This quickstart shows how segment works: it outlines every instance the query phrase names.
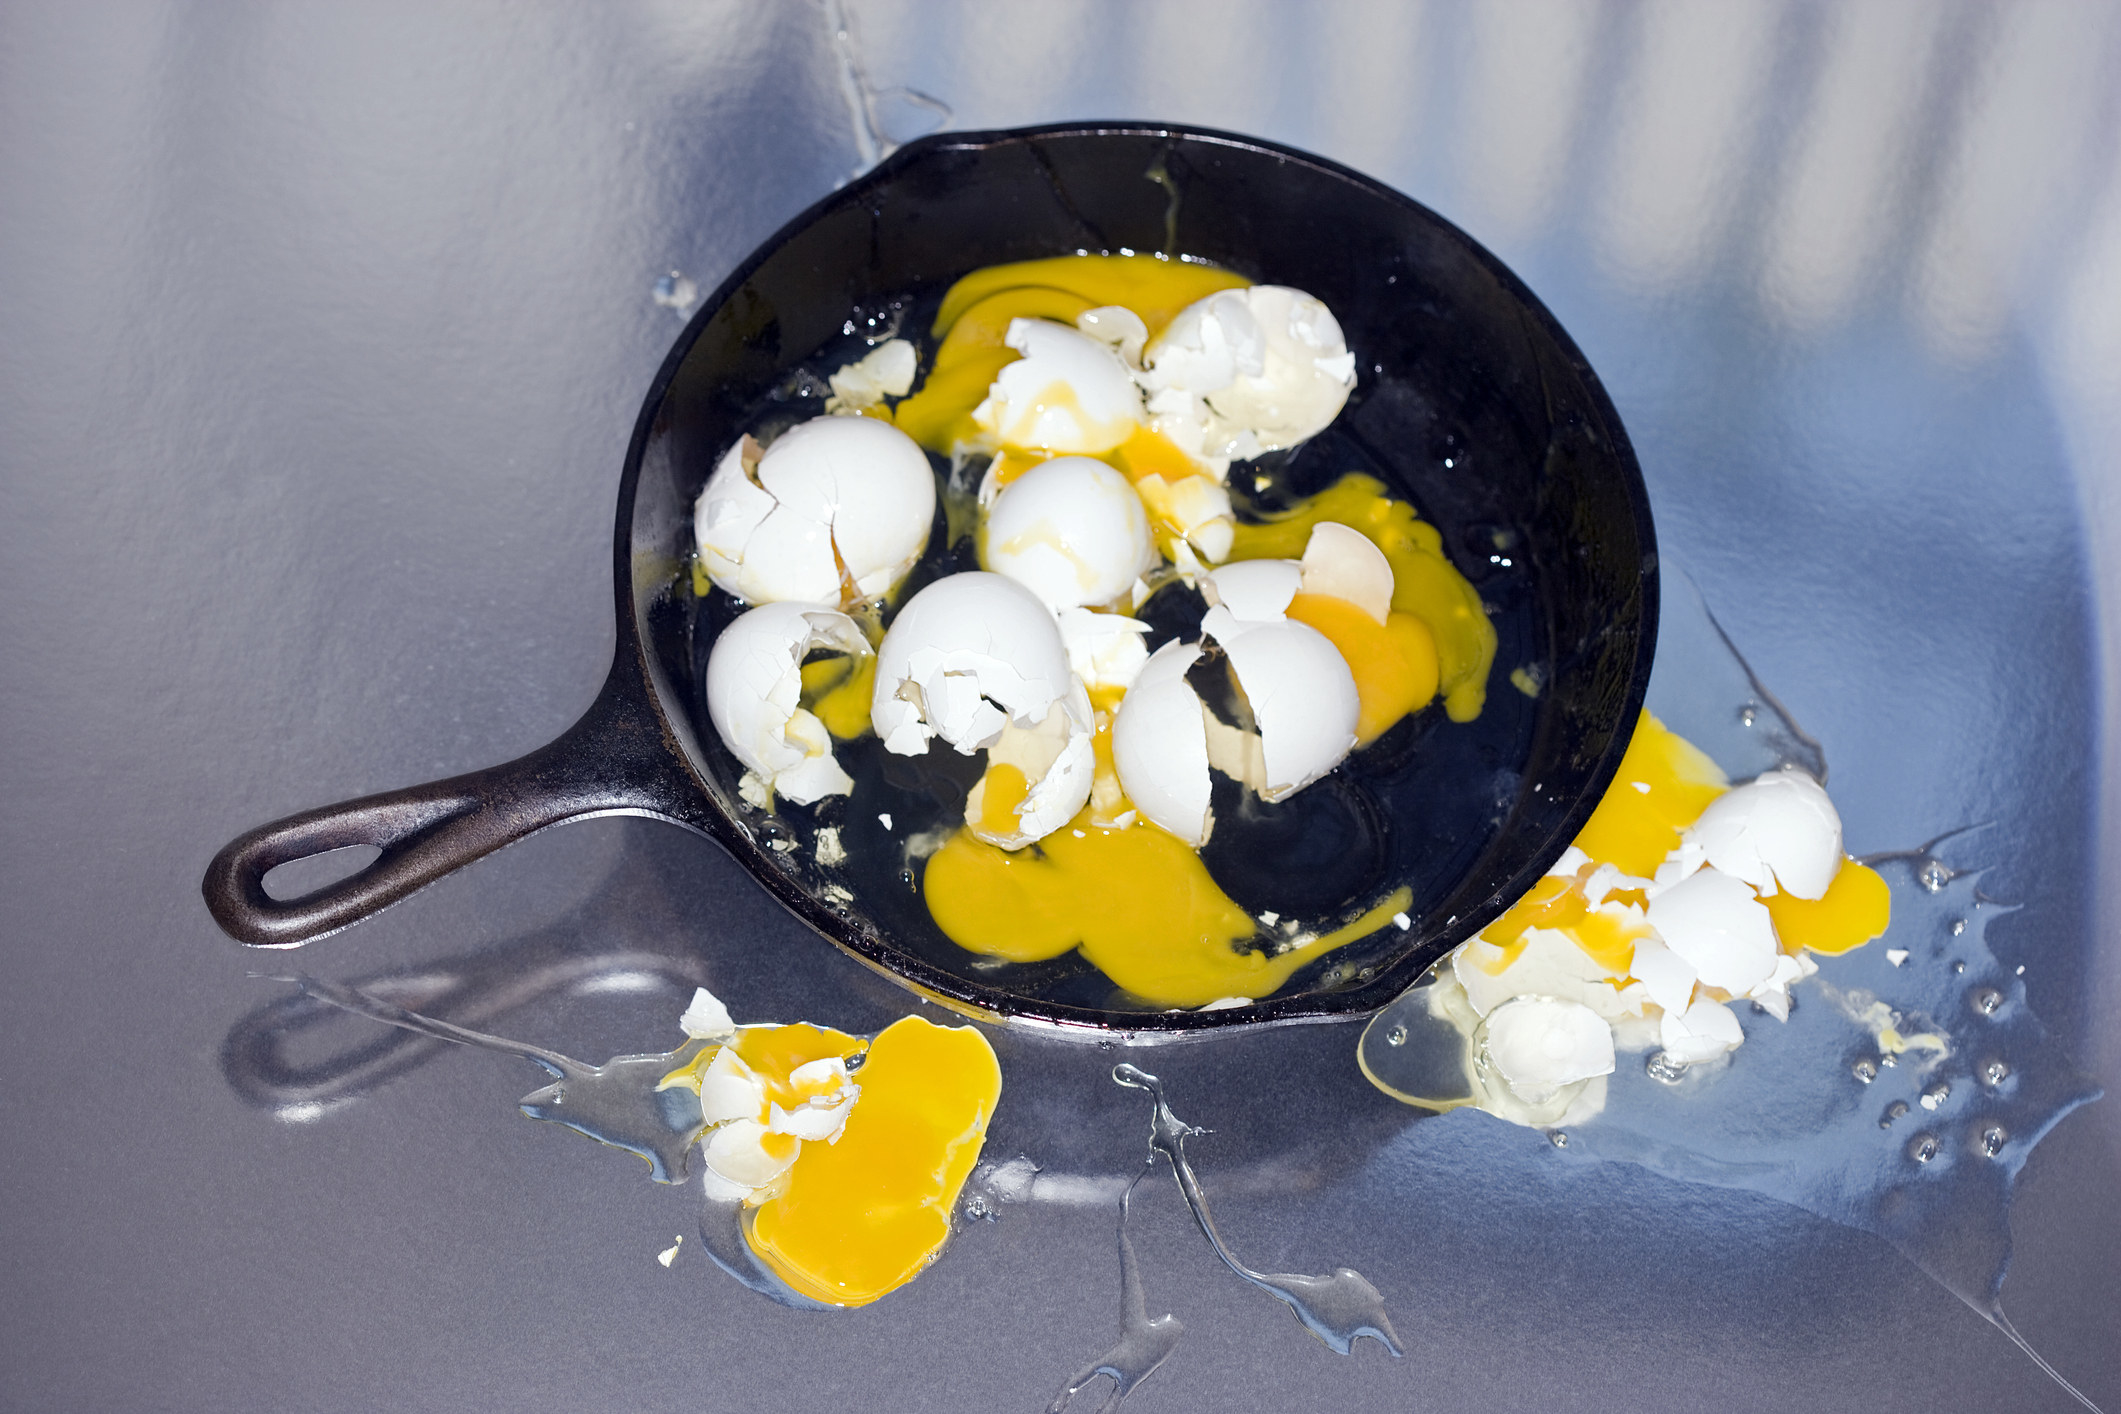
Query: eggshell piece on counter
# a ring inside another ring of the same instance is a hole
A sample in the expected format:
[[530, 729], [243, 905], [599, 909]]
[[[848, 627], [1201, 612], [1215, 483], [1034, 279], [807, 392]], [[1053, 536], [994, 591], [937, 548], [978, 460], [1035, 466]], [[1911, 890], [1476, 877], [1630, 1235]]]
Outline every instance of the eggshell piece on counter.
[[812, 651], [828, 649], [866, 658], [872, 650], [850, 617], [820, 604], [782, 601], [751, 609], [728, 624], [713, 643], [705, 676], [705, 695], [710, 721], [732, 754], [780, 795], [798, 805], [852, 792], [852, 782], [833, 757], [831, 736], [819, 719], [800, 706], [802, 661]]
[[1210, 833], [1210, 785], [1206, 731], [1201, 700], [1184, 675], [1199, 657], [1199, 646], [1172, 642], [1151, 655], [1120, 705], [1111, 731], [1114, 766], [1127, 796], [1146, 818], [1197, 849]]
[[888, 751], [905, 755], [922, 755], [936, 736], [967, 756], [991, 745], [1011, 720], [1023, 726], [1036, 726], [1073, 683], [1067, 651], [1054, 615], [1027, 589], [1004, 576], [981, 570], [946, 576], [925, 587], [904, 604], [879, 647], [871, 723]]
[[1003, 447], [1095, 455], [1122, 445], [1142, 422], [1141, 396], [1129, 369], [1114, 349], [1073, 328], [1046, 320], [1017, 318], [1009, 323], [1005, 343], [1023, 356], [1001, 368], [986, 399], [972, 412], [973, 423]]
[[1664, 1051], [1673, 1059], [1691, 1064], [1714, 1060], [1741, 1045], [1745, 1036], [1736, 1015], [1724, 1004], [1708, 999], [1694, 1001], [1682, 1012], [1666, 1011], [1660, 1021], [1660, 1042]]
[[1594, 1076], [1611, 1074], [1617, 1066], [1612, 1028], [1595, 1012], [1580, 1003], [1548, 996], [1517, 996], [1495, 1008], [1486, 1018], [1485, 1043], [1489, 1060], [1521, 1100], [1537, 1105], [1553, 1099], [1562, 1088]]
[[789, 429], [762, 451], [748, 436], [724, 455], [695, 504], [694, 529], [701, 562], [716, 586], [753, 605], [788, 600], [838, 604], [851, 586], [855, 598], [878, 598], [888, 593], [911, 569], [925, 550], [936, 504], [934, 477], [925, 454], [904, 432], [877, 418], [822, 416]]
[[984, 527], [983, 556], [985, 567], [1021, 583], [1054, 611], [1115, 602], [1158, 559], [1141, 498], [1126, 478], [1103, 461], [1071, 454], [1050, 459], [1021, 474], [1001, 489], [988, 514]]
[[1787, 766], [1736, 787], [1709, 804], [1689, 833], [1710, 865], [1749, 884], [1764, 895], [1784, 890], [1802, 899], [1819, 900], [1826, 892], [1843, 862], [1841, 821], [1826, 791], [1807, 773]]
[[1743, 880], [1708, 867], [1655, 895], [1648, 904], [1647, 919], [1667, 947], [1694, 968], [1702, 984], [1742, 996], [1773, 974], [1779, 950], [1770, 914]]

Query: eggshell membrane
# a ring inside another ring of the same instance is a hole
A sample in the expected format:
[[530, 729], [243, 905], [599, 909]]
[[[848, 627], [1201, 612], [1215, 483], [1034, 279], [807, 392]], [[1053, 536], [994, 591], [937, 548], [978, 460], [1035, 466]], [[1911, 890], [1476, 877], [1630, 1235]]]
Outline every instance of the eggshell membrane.
[[1196, 848], [1205, 843], [1209, 832], [1210, 785], [1206, 734], [1201, 701], [1184, 676], [1199, 656], [1199, 646], [1172, 642], [1153, 653], [1121, 703], [1112, 728], [1112, 758], [1125, 793], [1142, 815]]
[[1003, 488], [987, 514], [984, 532], [985, 566], [1026, 586], [1054, 611], [1111, 603], [1158, 561], [1141, 498], [1128, 480], [1106, 463], [1087, 456], [1056, 456], [1026, 472]]
[[[1068, 655], [1053, 614], [1027, 589], [1002, 575], [974, 570], [936, 580], [906, 602], [880, 644], [871, 723], [888, 750], [907, 755], [921, 754], [936, 735], [967, 755], [992, 744], [1008, 720], [1034, 726], [1072, 685]], [[920, 691], [920, 705], [900, 695], [909, 684]]]
[[1258, 726], [1268, 782], [1261, 795], [1270, 802], [1284, 799], [1333, 769], [1354, 747], [1361, 703], [1352, 673], [1331, 640], [1303, 623], [1288, 621], [1246, 626], [1226, 639], [1210, 623], [1229, 611], [1217, 608], [1203, 618], [1203, 631], [1213, 633], [1226, 652]]
[[1070, 327], [1044, 320], [1019, 318], [1011, 321], [1005, 343], [1023, 356], [1001, 368], [986, 399], [972, 414], [975, 424], [994, 435], [1003, 446], [1067, 453], [1094, 454], [1110, 451], [1126, 441], [1142, 421], [1141, 396], [1126, 365], [1112, 348]]
[[710, 720], [729, 751], [795, 804], [807, 804], [826, 795], [849, 793], [853, 785], [832, 756], [829, 736], [814, 716], [800, 707], [802, 659], [816, 647], [865, 656], [871, 650], [851, 618], [821, 604], [781, 601], [751, 609], [725, 626], [712, 647], [705, 677], [705, 694]]
[[1802, 899], [1817, 900], [1824, 895], [1842, 864], [1842, 831], [1838, 813], [1824, 789], [1805, 772], [1788, 768], [1764, 775], [1721, 796], [1705, 809], [1690, 831], [1711, 866], [1746, 882], [1765, 894], [1785, 890]]
[[716, 584], [749, 604], [793, 600], [836, 604], [842, 596], [841, 562], [861, 597], [882, 597], [910, 570], [926, 547], [935, 508], [935, 483], [925, 455], [907, 435], [877, 418], [825, 416], [790, 428], [765, 449], [755, 468], [756, 481], [745, 473], [742, 442], [724, 454], [695, 505], [695, 537], [703, 564]]

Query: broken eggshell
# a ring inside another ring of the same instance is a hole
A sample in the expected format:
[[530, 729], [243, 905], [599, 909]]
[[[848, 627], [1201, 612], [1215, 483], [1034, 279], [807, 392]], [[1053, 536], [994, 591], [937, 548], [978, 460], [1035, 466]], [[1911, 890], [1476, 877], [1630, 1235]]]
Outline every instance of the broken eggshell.
[[886, 596], [912, 568], [926, 548], [936, 502], [935, 480], [925, 454], [911, 438], [887, 422], [864, 416], [820, 416], [788, 430], [763, 449], [748, 435], [725, 453], [695, 504], [694, 530], [701, 561], [714, 583], [744, 602], [759, 604], [791, 600], [832, 604]]
[[1111, 732], [1114, 766], [1126, 795], [1146, 818], [1197, 849], [1206, 842], [1211, 829], [1209, 762], [1204, 707], [1185, 675], [1201, 655], [1199, 645], [1171, 642], [1150, 655], [1119, 707]]
[[898, 613], [880, 646], [871, 717], [875, 732], [891, 753], [921, 756], [937, 736], [966, 756], [995, 744], [1007, 724], [1036, 728], [1073, 685], [1068, 654], [1053, 614], [1028, 589], [997, 573], [973, 570], [937, 580], [913, 595]]
[[[1148, 410], [1161, 431], [1169, 423], [1182, 424], [1165, 433], [1181, 446], [1194, 439], [1209, 457], [1243, 458], [1294, 445], [1324, 429], [1338, 415], [1355, 383], [1354, 362], [1338, 322], [1321, 300], [1286, 286], [1257, 285], [1213, 294], [1182, 311], [1143, 351], [1144, 385], [1149, 393]], [[1182, 425], [1190, 420], [1200, 427], [1198, 438], [1190, 438]]]
[[1142, 501], [1126, 478], [1106, 463], [1084, 456], [1067, 455], [1048, 460], [1023, 473], [1000, 491], [986, 517], [981, 550], [985, 567], [1023, 584], [1054, 612], [1114, 602], [1158, 561]]
[[831, 737], [819, 718], [801, 707], [801, 664], [812, 651], [829, 650], [857, 656], [869, 655], [870, 647], [851, 617], [821, 604], [779, 601], [751, 609], [731, 622], [715, 640], [704, 679], [708, 715], [723, 743], [766, 787], [795, 804], [807, 805], [825, 796], [850, 794], [854, 783], [833, 758]]
[[1131, 371], [1111, 346], [1065, 325], [1034, 318], [1015, 318], [1009, 323], [1004, 342], [1023, 357], [1002, 367], [987, 396], [972, 412], [973, 423], [1003, 446], [1075, 454], [1099, 454], [1119, 447], [1142, 423], [1142, 402]]
[[1822, 897], [1843, 863], [1841, 821], [1823, 786], [1799, 768], [1784, 767], [1731, 790], [1710, 803], [1688, 832], [1709, 865], [1754, 887], [1764, 896], [1780, 890], [1811, 901]]
[[[1095, 776], [1092, 710], [1083, 686], [1077, 681], [1065, 697], [1054, 703], [1040, 724], [1027, 728], [1010, 721], [987, 751], [988, 770], [967, 794], [966, 825], [976, 837], [1005, 850], [1017, 850], [1053, 832], [1072, 819], [1089, 799]], [[1024, 798], [1010, 813], [1009, 823], [998, 826], [987, 818], [987, 788], [995, 766], [1014, 767], [1029, 785]]]

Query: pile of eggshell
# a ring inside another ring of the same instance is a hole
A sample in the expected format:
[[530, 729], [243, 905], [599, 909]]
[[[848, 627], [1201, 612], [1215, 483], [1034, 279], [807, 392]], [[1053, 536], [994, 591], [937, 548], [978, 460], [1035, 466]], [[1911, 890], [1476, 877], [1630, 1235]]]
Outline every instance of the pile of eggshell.
[[[1720, 1058], [1743, 1043], [1744, 1033], [1730, 1003], [1744, 999], [1780, 1020], [1789, 1015], [1791, 984], [1819, 970], [1807, 952], [1785, 950], [1763, 899], [1779, 893], [1819, 901], [1845, 865], [1841, 819], [1823, 787], [1804, 771], [1788, 766], [1730, 790], [1711, 802], [1649, 879], [1630, 876], [1572, 846], [1548, 873], [1580, 880], [1590, 910], [1610, 910], [1636, 936], [1623, 983], [1559, 929], [1527, 929], [1521, 951], [1502, 968], [1500, 949], [1477, 938], [1452, 955], [1451, 977], [1470, 1009], [1481, 1107], [1522, 1123], [1579, 1121], [1603, 1107], [1603, 1078], [1616, 1069], [1616, 1050], [1661, 1049], [1663, 1065], [1673, 1073]], [[1639, 890], [1647, 904], [1608, 902], [1608, 894]]]
[[[1234, 520], [1225, 482], [1231, 462], [1301, 442], [1332, 422], [1354, 385], [1354, 361], [1333, 314], [1315, 297], [1280, 286], [1219, 291], [1184, 310], [1152, 341], [1140, 317], [1118, 305], [1086, 311], [1072, 327], [1043, 319], [1012, 320], [1005, 342], [1022, 357], [1004, 366], [971, 417], [982, 437], [959, 455], [1024, 451], [1047, 458], [1002, 485], [996, 456], [979, 490], [984, 570], [948, 575], [907, 598], [878, 645], [871, 722], [886, 751], [920, 756], [939, 738], [955, 751], [1018, 767], [1029, 787], [1010, 829], [984, 825], [978, 789], [967, 806], [976, 834], [1007, 850], [1030, 844], [1073, 818], [1090, 798], [1095, 773], [1091, 693], [1122, 694], [1111, 730], [1118, 783], [1138, 813], [1198, 847], [1210, 834], [1210, 763], [1278, 801], [1329, 772], [1355, 746], [1358, 698], [1352, 672], [1328, 637], [1283, 615], [1296, 592], [1339, 595], [1383, 623], [1394, 591], [1391, 565], [1364, 535], [1339, 525], [1320, 525], [1300, 561], [1249, 561], [1212, 569], [1230, 553]], [[762, 445], [746, 435], [722, 457], [695, 504], [699, 560], [715, 584], [752, 606], [719, 634], [706, 669], [706, 706], [721, 739], [746, 768], [746, 799], [806, 804], [853, 789], [823, 724], [801, 705], [800, 665], [816, 651], [864, 656], [872, 650], [851, 611], [886, 599], [925, 554], [938, 494], [924, 451], [887, 420], [862, 413], [910, 390], [917, 368], [912, 346], [893, 339], [833, 375], [827, 411]], [[1196, 638], [1147, 653], [1138, 609], [1165, 560], [1211, 604]], [[1256, 732], [1227, 727], [1204, 706], [1185, 674], [1213, 642], [1223, 652], [1256, 720]], [[1193, 474], [1131, 480], [1100, 459], [1146, 427], [1189, 458]]]

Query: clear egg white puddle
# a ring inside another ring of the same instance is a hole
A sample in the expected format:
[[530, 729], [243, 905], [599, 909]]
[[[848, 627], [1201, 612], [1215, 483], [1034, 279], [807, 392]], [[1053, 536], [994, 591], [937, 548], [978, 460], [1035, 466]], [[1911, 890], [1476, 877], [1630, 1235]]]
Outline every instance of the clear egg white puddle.
[[[1689, 1068], [1662, 1056], [1622, 1057], [1601, 1115], [1550, 1135], [1564, 1162], [1623, 1161], [1686, 1181], [1759, 1193], [1883, 1238], [1998, 1328], [2086, 1408], [2096, 1407], [2025, 1343], [2004, 1314], [2001, 1292], [2010, 1254], [2008, 1210], [2015, 1181], [2032, 1149], [2064, 1116], [2100, 1093], [2050, 1049], [2017, 970], [2002, 965], [1986, 943], [1987, 926], [2014, 908], [1980, 894], [1978, 868], [1948, 862], [1976, 857], [1982, 834], [1963, 828], [1912, 850], [1868, 857], [1893, 887], [1893, 916], [1886, 936], [1838, 957], [1820, 957], [1818, 977], [1795, 988], [1786, 1024], [1753, 1010], [1745, 1021], [1746, 1042], [1723, 1063]], [[1668, 653], [1684, 642], [1691, 713], [1653, 702], [1669, 725], [1702, 747], [1737, 781], [1792, 761], [1824, 780], [1825, 754], [1759, 681], [1697, 596], [1687, 589], [1662, 630]], [[1364, 1065], [1406, 1092], [1448, 1098], [1454, 1077], [1462, 1094], [1467, 1039], [1430, 1011], [1419, 987], [1373, 1018], [1361, 1042]], [[1887, 1025], [1910, 1044], [1896, 1054], [1878, 1034]], [[1944, 1050], [1914, 1039], [1941, 1036]]]
[[1150, 1319], [1136, 1255], [1127, 1233], [1127, 1222], [1133, 1190], [1154, 1162], [1154, 1155], [1125, 1187], [1120, 1198], [1117, 1242], [1121, 1273], [1121, 1338], [1112, 1348], [1077, 1372], [1048, 1406], [1048, 1414], [1061, 1414], [1078, 1394], [1101, 1376], [1111, 1378], [1113, 1387], [1099, 1409], [1099, 1414], [1109, 1414], [1174, 1351], [1185, 1330], [1182, 1322], [1172, 1313]]

